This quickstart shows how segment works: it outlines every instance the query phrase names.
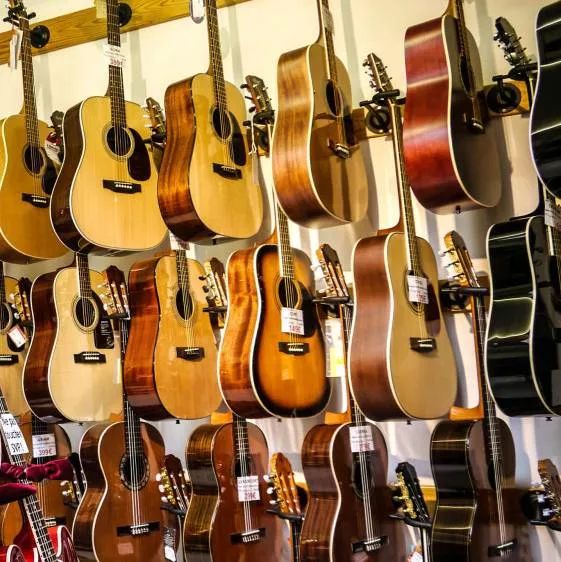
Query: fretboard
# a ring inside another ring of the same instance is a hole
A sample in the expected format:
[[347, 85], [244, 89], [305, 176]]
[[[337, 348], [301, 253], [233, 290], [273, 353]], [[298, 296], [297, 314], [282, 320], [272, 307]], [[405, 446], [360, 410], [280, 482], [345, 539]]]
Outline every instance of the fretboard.
[[22, 33], [21, 52], [21, 59], [23, 83], [24, 101], [24, 105], [27, 141], [30, 146], [37, 148], [41, 146], [35, 94], [34, 76], [31, 46], [29, 22], [27, 18], [21, 17], [19, 21]]
[[[110, 99], [112, 122], [113, 126], [126, 127], [126, 114], [122, 67], [109, 64], [109, 86], [108, 90]], [[106, 0], [107, 4], [107, 37], [109, 45], [120, 48], [121, 44], [120, 36], [119, 15], [119, 4], [118, 0]]]
[[4, 263], [0, 261], [0, 303], [6, 303], [6, 293], [5, 284], [4, 267]]
[[288, 219], [278, 204], [276, 205], [277, 217], [277, 226], [279, 243], [278, 246], [281, 276], [284, 278], [294, 279], [294, 262], [293, 251], [290, 240], [288, 221]]
[[210, 65], [210, 69], [213, 80], [213, 84], [214, 94], [217, 106], [223, 111], [227, 111], [227, 100], [220, 40], [218, 18], [216, 0], [206, 0], [206, 13], [208, 36]]
[[[340, 307], [341, 320], [343, 325], [343, 346], [345, 357], [347, 357], [347, 353], [350, 336], [352, 321], [352, 312], [351, 307], [345, 304]], [[366, 420], [364, 415], [358, 406], [347, 383], [347, 392], [351, 416], [351, 423], [356, 426], [364, 425]], [[345, 366], [348, 370], [348, 365]]]
[[249, 475], [250, 468], [249, 461], [249, 457], [250, 453], [249, 448], [248, 432], [247, 421], [243, 418], [234, 413], [233, 414], [233, 421], [232, 426], [233, 430], [234, 448], [235, 457], [240, 462], [241, 474], [243, 476]]
[[329, 7], [329, 0], [318, 0], [319, 18], [326, 49], [327, 57], [327, 62], [328, 76], [333, 82], [337, 82], [337, 69], [333, 38], [332, 19]]
[[176, 265], [178, 284], [179, 289], [181, 289], [185, 303], [188, 303], [188, 299], [190, 292], [190, 281], [189, 276], [188, 261], [185, 249], [180, 249], [175, 251]]
[[78, 277], [79, 287], [79, 291], [80, 297], [90, 299], [93, 295], [91, 287], [90, 273], [89, 268], [88, 258], [87, 254], [76, 253], [76, 262]]

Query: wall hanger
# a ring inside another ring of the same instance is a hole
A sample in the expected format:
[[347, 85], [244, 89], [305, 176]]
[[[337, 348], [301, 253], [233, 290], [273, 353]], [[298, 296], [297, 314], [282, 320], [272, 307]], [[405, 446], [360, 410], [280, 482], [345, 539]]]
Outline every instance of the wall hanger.
[[[106, 37], [106, 21], [96, 17], [96, 9], [93, 7], [66, 14], [42, 22], [40, 23], [50, 31], [50, 38], [47, 44], [39, 50], [33, 47], [33, 55], [46, 53], [101, 39]], [[127, 0], [132, 12], [131, 20], [123, 27], [123, 32], [132, 31], [146, 27], [189, 16], [189, 3], [185, 0]], [[9, 43], [12, 32], [8, 31], [0, 34], [0, 65], [9, 63]], [[239, 4], [249, 0], [217, 0], [218, 8]]]

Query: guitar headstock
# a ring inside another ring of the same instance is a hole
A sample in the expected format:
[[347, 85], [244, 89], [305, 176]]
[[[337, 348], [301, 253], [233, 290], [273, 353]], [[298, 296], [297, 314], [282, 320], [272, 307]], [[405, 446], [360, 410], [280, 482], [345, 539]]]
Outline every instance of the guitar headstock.
[[405, 517], [413, 521], [423, 524], [430, 524], [431, 520], [430, 516], [414, 466], [407, 462], [401, 462], [396, 468], [397, 482], [397, 486], [400, 496], [394, 496], [394, 500], [398, 501]]
[[113, 319], [130, 319], [130, 310], [125, 276], [123, 272], [115, 266], [111, 266], [102, 273], [104, 281], [100, 287], [102, 290], [99, 295], [105, 310], [108, 316]]
[[370, 53], [366, 58], [363, 64], [367, 69], [367, 73], [370, 79], [370, 85], [377, 94], [385, 94], [395, 91], [391, 82], [391, 78], [387, 75], [387, 68], [379, 57], [375, 53]]
[[445, 260], [445, 266], [449, 274], [449, 277], [454, 279], [460, 286], [476, 288], [481, 286], [473, 265], [468, 249], [461, 235], [455, 231], [449, 231], [444, 238], [446, 249], [442, 254]]
[[245, 79], [246, 80], [242, 88], [247, 89], [250, 97], [248, 98], [253, 104], [253, 111], [251, 108], [249, 112], [254, 112], [258, 115], [263, 116], [263, 119], [259, 120], [264, 123], [268, 121], [271, 125], [274, 120], [274, 111], [267, 87], [262, 79], [253, 75], [247, 75]]
[[270, 468], [269, 480], [278, 510], [281, 515], [301, 517], [303, 513], [298, 490], [296, 485], [293, 471], [289, 460], [281, 453], [276, 453], [271, 457], [269, 469]]
[[156, 476], [161, 494], [161, 498], [162, 506], [166, 509], [180, 515], [185, 515], [189, 502], [189, 497], [190, 491], [185, 472], [180, 460], [175, 455], [165, 455], [160, 471]]
[[206, 285], [208, 289], [207, 296], [207, 300], [210, 306], [219, 307], [227, 306], [227, 289], [225, 268], [222, 262], [216, 258], [212, 258], [204, 264]]
[[31, 291], [32, 283], [30, 279], [22, 276], [17, 282], [17, 284], [13, 294], [13, 304], [20, 319], [22, 325], [31, 327], [33, 324], [32, 314], [30, 305], [31, 299]]
[[15, 26], [19, 26], [20, 20], [24, 19], [28, 20], [35, 16], [32, 14], [28, 14], [27, 9], [24, 4], [21, 0], [8, 0], [8, 15], [5, 21]]
[[348, 287], [345, 279], [343, 270], [337, 253], [332, 247], [327, 244], [322, 244], [316, 252], [316, 255], [320, 264], [327, 288], [326, 297], [335, 297], [348, 298], [350, 295]]
[[63, 139], [63, 128], [64, 112], [56, 110], [51, 115], [51, 120], [52, 126], [56, 134], [57, 139]]
[[155, 138], [155, 140], [162, 140], [166, 138], [167, 131], [166, 126], [166, 122], [163, 110], [160, 104], [152, 97], [148, 97], [146, 100], [146, 109], [150, 122], [150, 127]]
[[500, 17], [495, 20], [496, 33], [494, 37], [503, 51], [504, 57], [511, 67], [515, 68], [521, 65], [529, 64], [530, 60], [526, 54], [526, 49], [521, 45], [520, 38], [513, 27], [505, 17]]
[[545, 491], [545, 496], [551, 508], [551, 518], [561, 518], [561, 479], [559, 475], [558, 470], [554, 463], [549, 458], [538, 461], [538, 470], [543, 487]]

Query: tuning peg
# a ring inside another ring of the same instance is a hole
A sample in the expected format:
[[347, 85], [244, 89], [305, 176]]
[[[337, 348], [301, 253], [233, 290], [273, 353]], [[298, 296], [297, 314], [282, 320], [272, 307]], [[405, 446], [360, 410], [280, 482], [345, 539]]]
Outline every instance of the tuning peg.
[[165, 488], [161, 483], [160, 485], [159, 483], [158, 488], [161, 493], [164, 493], [165, 492]]
[[269, 474], [264, 474], [263, 476], [263, 480], [268, 483], [269, 482], [271, 481], [271, 478]]
[[159, 482], [162, 480], [162, 477], [160, 473], [157, 473], [155, 479], [156, 477], [156, 481]]
[[242, 83], [240, 86], [241, 89], [247, 89], [249, 88], [247, 84], [246, 83]]
[[275, 500], [269, 500], [269, 504], [272, 505], [276, 505], [279, 503]]
[[274, 491], [274, 487], [270, 486], [267, 489], [267, 494], [271, 495], [273, 494], [275, 490]]

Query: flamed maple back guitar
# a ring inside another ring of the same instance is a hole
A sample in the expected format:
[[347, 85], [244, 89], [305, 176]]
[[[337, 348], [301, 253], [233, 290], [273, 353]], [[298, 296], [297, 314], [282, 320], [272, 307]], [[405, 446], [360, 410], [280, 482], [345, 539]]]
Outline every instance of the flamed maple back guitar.
[[105, 48], [109, 58], [109, 81], [108, 96], [89, 98], [69, 109], [65, 114], [63, 125], [65, 154], [62, 167], [55, 185], [51, 205], [52, 224], [62, 242], [75, 252], [89, 252], [110, 253], [140, 251], [156, 247], [165, 236], [165, 226], [160, 215], [157, 200], [157, 174], [151, 154], [144, 143], [145, 121], [142, 108], [136, 104], [125, 100], [122, 69], [123, 57], [120, 51], [119, 4], [117, 0], [106, 0], [108, 44]]
[[272, 147], [273, 172], [275, 187], [280, 205], [291, 220], [304, 226], [318, 228], [357, 221], [365, 215], [367, 208], [367, 178], [361, 151], [353, 129], [351, 114], [352, 108], [352, 95], [349, 75], [343, 63], [336, 57], [333, 38], [334, 26], [328, 0], [317, 0], [321, 34], [314, 44], [284, 54], [280, 57], [277, 70], [279, 97], [278, 117]]
[[498, 203], [501, 195], [501, 169], [493, 131], [489, 126], [479, 97], [483, 86], [480, 60], [475, 41], [466, 26], [462, 0], [450, 0], [446, 11], [441, 17], [408, 28], [405, 39], [407, 90], [407, 101], [404, 114], [404, 158], [411, 186], [418, 200], [425, 207], [437, 213], [456, 212], [481, 207], [492, 207]]
[[199, 74], [168, 87], [165, 98], [167, 125], [167, 143], [161, 166], [158, 187], [158, 197], [162, 215], [168, 227], [175, 235], [184, 240], [193, 240], [217, 236], [229, 238], [247, 238], [257, 234], [263, 219], [263, 205], [260, 187], [254, 183], [246, 136], [242, 124], [246, 118], [245, 102], [239, 90], [224, 79], [216, 0], [205, 0], [210, 58], [210, 68], [207, 73]]

